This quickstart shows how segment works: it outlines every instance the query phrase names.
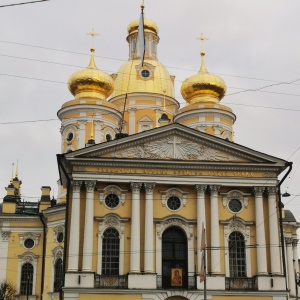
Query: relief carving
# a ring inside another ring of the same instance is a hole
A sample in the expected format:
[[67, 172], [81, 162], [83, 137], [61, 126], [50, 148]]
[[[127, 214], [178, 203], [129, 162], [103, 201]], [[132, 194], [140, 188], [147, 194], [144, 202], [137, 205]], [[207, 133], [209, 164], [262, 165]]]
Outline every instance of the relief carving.
[[220, 161], [240, 161], [240, 159], [231, 155], [222, 152], [194, 142], [181, 138], [182, 137], [173, 136], [161, 140], [155, 141], [148, 143], [141, 144], [129, 149], [125, 149], [119, 152], [110, 154], [111, 157], [137, 158], [158, 159], [170, 159], [193, 160]]

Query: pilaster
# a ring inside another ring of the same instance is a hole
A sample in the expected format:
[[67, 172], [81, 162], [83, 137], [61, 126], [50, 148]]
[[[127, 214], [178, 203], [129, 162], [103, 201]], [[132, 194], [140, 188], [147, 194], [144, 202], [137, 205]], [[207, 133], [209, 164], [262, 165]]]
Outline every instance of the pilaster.
[[219, 274], [221, 273], [220, 262], [220, 236], [219, 219], [218, 198], [218, 193], [220, 186], [214, 185], [209, 186], [209, 187], [211, 195], [210, 199], [211, 201], [211, 251], [211, 273], [214, 274]]
[[83, 253], [83, 257], [82, 268], [83, 272], [92, 272], [93, 244], [94, 233], [93, 233], [94, 211], [94, 190], [96, 185], [96, 181], [85, 181], [86, 191], [86, 200], [85, 215], [84, 234]]
[[196, 185], [195, 188], [197, 192], [197, 272], [199, 273], [201, 269], [201, 264], [202, 260], [201, 255], [201, 251], [202, 231], [202, 227], [206, 228], [205, 206], [205, 192], [208, 186], [204, 185]]
[[79, 251], [79, 246], [80, 224], [80, 190], [82, 182], [83, 181], [72, 181], [72, 200], [71, 215], [69, 244], [68, 255], [68, 271], [78, 271]]
[[263, 205], [263, 198], [262, 196], [265, 189], [265, 187], [254, 187], [253, 190], [255, 197], [255, 204], [256, 226], [256, 240], [257, 248], [256, 246], [257, 258], [257, 265], [258, 275], [267, 275], [266, 249], [265, 226], [264, 214]]

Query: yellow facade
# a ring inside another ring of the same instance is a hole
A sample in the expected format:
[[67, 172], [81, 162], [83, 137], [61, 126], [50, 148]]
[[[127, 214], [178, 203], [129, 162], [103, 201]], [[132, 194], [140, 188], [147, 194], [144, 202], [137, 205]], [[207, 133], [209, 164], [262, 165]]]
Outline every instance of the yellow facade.
[[[242, 299], [280, 300], [296, 298], [295, 282], [300, 277], [297, 265], [297, 230], [300, 225], [289, 210], [281, 221], [279, 211], [281, 205], [278, 176], [291, 170], [291, 164], [281, 159], [233, 143], [233, 126], [236, 118], [231, 109], [219, 103], [226, 93], [226, 85], [222, 78], [207, 72], [202, 51], [200, 71], [183, 82], [181, 92], [187, 104], [181, 108], [175, 98], [174, 78], [157, 58], [158, 28], [154, 21], [145, 20], [145, 62], [141, 64], [141, 54], [137, 44], [139, 22], [135, 20], [128, 27], [129, 60], [112, 76], [96, 68], [93, 47], [88, 67], [69, 76], [69, 88], [75, 99], [63, 103], [58, 113], [61, 124], [61, 153], [58, 157], [60, 183], [58, 199], [50, 198], [50, 187], [42, 187], [41, 199], [36, 203], [21, 202], [20, 182], [16, 174], [7, 187], [0, 217], [1, 245], [0, 266], [2, 277], [17, 287], [18, 299], [28, 298], [33, 299], [55, 299], [166, 300], [203, 299], [205, 292], [211, 300]], [[206, 289], [201, 281], [204, 265]]]

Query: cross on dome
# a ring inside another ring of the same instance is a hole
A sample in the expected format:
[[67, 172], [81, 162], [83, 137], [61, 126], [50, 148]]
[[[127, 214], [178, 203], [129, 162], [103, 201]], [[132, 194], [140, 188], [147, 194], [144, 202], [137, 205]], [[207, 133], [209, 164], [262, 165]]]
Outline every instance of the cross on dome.
[[92, 47], [90, 48], [94, 49], [94, 40], [96, 36], [99, 36], [99, 34], [94, 31], [94, 27], [91, 32], [87, 33], [87, 35], [90, 35], [92, 40]]
[[196, 39], [199, 40], [200, 40], [201, 44], [201, 54], [204, 53], [202, 54], [206, 53], [204, 51], [204, 43], [207, 39], [208, 41], [208, 38], [204, 37], [203, 33], [201, 33], [201, 36]]

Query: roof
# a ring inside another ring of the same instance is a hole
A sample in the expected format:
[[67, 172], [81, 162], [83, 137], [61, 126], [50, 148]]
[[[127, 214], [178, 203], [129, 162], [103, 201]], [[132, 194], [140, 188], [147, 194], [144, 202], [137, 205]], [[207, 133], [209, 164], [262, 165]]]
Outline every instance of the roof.
[[285, 213], [285, 217], [283, 218], [283, 222], [296, 222], [296, 219], [293, 214], [290, 210], [285, 210], [284, 213]]

